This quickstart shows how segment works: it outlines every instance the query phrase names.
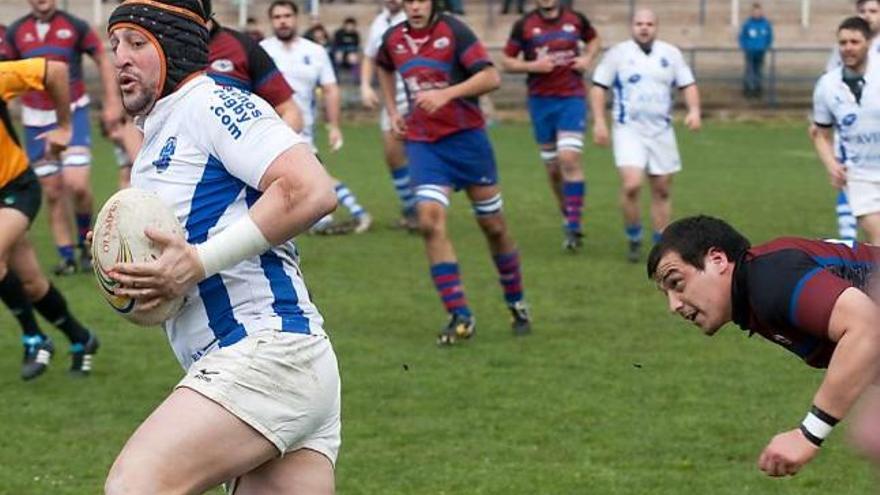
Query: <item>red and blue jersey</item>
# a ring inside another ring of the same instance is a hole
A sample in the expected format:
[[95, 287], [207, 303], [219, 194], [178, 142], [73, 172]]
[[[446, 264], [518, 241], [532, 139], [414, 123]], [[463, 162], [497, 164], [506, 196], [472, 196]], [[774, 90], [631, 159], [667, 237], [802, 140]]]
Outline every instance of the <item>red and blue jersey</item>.
[[524, 59], [530, 61], [542, 56], [550, 56], [554, 62], [555, 68], [547, 74], [528, 73], [527, 79], [529, 96], [549, 96], [564, 97], [585, 96], [585, 87], [583, 73], [572, 68], [573, 60], [581, 54], [581, 42], [588, 43], [597, 37], [596, 31], [585, 16], [567, 8], [561, 7], [559, 16], [552, 18], [544, 18], [538, 10], [531, 11], [518, 20], [514, 25], [504, 50], [505, 56], [516, 57], [523, 52]]
[[448, 135], [469, 129], [484, 128], [485, 121], [476, 98], [459, 98], [451, 101], [431, 115], [413, 103], [414, 96], [421, 91], [446, 88], [462, 82], [492, 64], [485, 47], [463, 22], [447, 14], [441, 14], [435, 22], [423, 29], [412, 28], [407, 21], [388, 29], [376, 57], [376, 64], [389, 71], [397, 70], [402, 77], [411, 109], [406, 117], [407, 129], [406, 140], [434, 142]]
[[247, 34], [217, 25], [215, 20], [209, 44], [209, 60], [208, 75], [220, 85], [235, 87], [258, 95], [274, 107], [291, 99], [293, 91], [280, 72], [274, 62], [262, 47]]
[[7, 29], [5, 25], [0, 24], [0, 61], [9, 60], [13, 58], [11, 49], [9, 44], [6, 40], [6, 35]]
[[744, 330], [757, 333], [796, 354], [812, 367], [827, 368], [836, 345], [827, 334], [832, 311], [839, 296], [851, 286], [875, 297], [877, 267], [880, 260], [880, 248], [856, 242], [845, 243], [794, 238], [780, 238], [750, 249], [736, 265], [733, 277], [732, 297], [733, 301], [733, 321]]
[[[70, 101], [76, 102], [86, 95], [83, 78], [82, 53], [94, 56], [103, 52], [103, 46], [97, 35], [86, 22], [68, 13], [57, 10], [47, 23], [43, 23], [31, 14], [22, 17], [9, 26], [5, 39], [8, 44], [12, 58], [24, 58], [41, 57], [67, 63], [69, 68], [70, 90]], [[23, 95], [22, 101], [25, 106], [40, 110], [54, 110], [54, 103], [46, 91], [32, 91]]]

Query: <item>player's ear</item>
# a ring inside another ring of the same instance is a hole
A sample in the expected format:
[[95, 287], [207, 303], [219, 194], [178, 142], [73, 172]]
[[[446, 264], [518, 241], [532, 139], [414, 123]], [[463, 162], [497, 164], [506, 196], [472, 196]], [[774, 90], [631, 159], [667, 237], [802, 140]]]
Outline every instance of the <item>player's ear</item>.
[[717, 247], [712, 247], [707, 252], [705, 259], [705, 263], [708, 267], [709, 263], [716, 268], [716, 270], [723, 273], [732, 266], [726, 253], [721, 249]]

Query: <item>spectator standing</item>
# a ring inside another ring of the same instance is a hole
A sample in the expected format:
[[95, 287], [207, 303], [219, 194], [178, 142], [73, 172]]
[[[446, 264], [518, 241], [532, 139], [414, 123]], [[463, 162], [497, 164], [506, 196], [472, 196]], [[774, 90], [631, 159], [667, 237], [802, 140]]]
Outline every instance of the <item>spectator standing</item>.
[[360, 36], [358, 32], [356, 19], [352, 17], [348, 17], [344, 21], [341, 27], [335, 31], [333, 38], [331, 53], [333, 62], [337, 69], [344, 69], [348, 71], [356, 71], [359, 67]]
[[743, 25], [739, 37], [739, 45], [745, 56], [745, 71], [743, 83], [743, 89], [745, 97], [757, 98], [761, 96], [762, 91], [764, 59], [767, 51], [772, 46], [773, 38], [772, 23], [765, 17], [760, 3], [753, 3], [750, 17]]

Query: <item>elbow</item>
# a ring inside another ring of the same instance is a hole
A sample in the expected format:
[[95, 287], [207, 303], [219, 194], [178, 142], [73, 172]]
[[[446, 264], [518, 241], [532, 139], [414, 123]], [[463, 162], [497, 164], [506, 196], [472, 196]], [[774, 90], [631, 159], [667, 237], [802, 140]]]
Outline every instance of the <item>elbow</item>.
[[500, 72], [496, 68], [492, 68], [486, 73], [488, 74], [487, 78], [488, 80], [486, 84], [490, 86], [489, 90], [494, 91], [500, 88], [502, 83]]

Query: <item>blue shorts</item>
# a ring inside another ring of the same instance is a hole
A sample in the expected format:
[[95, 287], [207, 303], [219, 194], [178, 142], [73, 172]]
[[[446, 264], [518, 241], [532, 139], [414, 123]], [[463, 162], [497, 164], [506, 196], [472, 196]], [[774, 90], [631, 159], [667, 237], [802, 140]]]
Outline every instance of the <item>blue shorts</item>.
[[[69, 146], [74, 147], [91, 147], [91, 132], [88, 105], [75, 109], [72, 115], [72, 134]], [[45, 141], [36, 137], [41, 134], [57, 127], [57, 124], [51, 124], [46, 126], [25, 126], [25, 142], [26, 152], [30, 163], [33, 164], [43, 159], [45, 151]]]
[[497, 172], [494, 154], [485, 129], [477, 128], [458, 132], [442, 138], [434, 142], [406, 141], [405, 148], [409, 166], [412, 186], [433, 185], [450, 187], [457, 190], [470, 186], [489, 186], [497, 183]]
[[528, 107], [532, 123], [534, 136], [539, 145], [556, 144], [559, 131], [584, 134], [587, 111], [584, 97], [528, 96]]

